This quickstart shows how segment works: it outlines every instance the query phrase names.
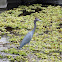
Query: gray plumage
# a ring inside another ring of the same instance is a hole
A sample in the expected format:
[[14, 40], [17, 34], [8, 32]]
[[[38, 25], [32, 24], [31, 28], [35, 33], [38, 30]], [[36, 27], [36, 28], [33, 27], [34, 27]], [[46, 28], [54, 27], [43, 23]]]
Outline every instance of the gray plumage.
[[24, 38], [20, 44], [20, 48], [21, 48], [28, 43], [29, 43], [32, 38], [36, 28], [36, 22], [41, 20], [37, 19], [39, 18], [35, 18], [34, 23], [34, 29], [32, 31], [28, 32], [26, 36]]

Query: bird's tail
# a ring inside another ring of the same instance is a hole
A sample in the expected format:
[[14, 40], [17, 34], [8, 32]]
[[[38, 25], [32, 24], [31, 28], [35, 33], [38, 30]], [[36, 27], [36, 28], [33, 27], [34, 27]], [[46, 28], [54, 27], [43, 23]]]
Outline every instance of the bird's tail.
[[19, 46], [20, 49], [26, 44], [22, 42], [21, 44], [20, 42], [20, 48]]
[[25, 45], [20, 44], [19, 50], [20, 49]]

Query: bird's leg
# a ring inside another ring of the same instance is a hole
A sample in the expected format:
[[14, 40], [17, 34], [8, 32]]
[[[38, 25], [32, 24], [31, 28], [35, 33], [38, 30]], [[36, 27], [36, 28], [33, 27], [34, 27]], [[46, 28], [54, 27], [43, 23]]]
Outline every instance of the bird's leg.
[[22, 50], [22, 48], [18, 48], [21, 50]]
[[27, 50], [29, 50], [30, 52], [29, 45], [30, 47], [30, 43], [29, 41]]
[[27, 44], [30, 45], [30, 42]]
[[16, 49], [21, 50], [23, 49], [19, 47], [21, 46], [17, 46]]

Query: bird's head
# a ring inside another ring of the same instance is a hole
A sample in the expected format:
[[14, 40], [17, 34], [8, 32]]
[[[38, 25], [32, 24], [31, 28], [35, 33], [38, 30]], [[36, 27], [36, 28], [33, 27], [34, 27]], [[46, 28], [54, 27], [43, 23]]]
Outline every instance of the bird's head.
[[35, 21], [42, 21], [40, 19], [36, 18], [35, 17]]
[[36, 18], [35, 17], [34, 24], [38, 21], [42, 21], [40, 19]]

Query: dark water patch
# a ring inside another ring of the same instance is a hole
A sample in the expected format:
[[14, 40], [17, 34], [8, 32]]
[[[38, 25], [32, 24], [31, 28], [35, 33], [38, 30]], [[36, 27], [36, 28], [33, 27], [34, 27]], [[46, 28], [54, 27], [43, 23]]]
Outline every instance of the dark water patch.
[[59, 24], [60, 28], [62, 28], [62, 23]]
[[46, 26], [42, 26], [46, 28], [48, 27]]
[[57, 29], [60, 29], [60, 27], [57, 27]]
[[8, 31], [11, 31], [15, 28], [9, 27], [4, 28]]
[[[19, 3], [8, 3], [7, 8], [7, 10], [14, 9], [12, 8], [16, 8], [21, 4]], [[20, 1], [21, 1], [22, 0], [20, 0]]]
[[60, 26], [55, 28], [59, 29], [62, 28], [62, 24], [61, 22], [58, 26]]
[[58, 4], [50, 3], [42, 2], [42, 7], [48, 7], [50, 5], [54, 6], [58, 6]]
[[0, 13], [1, 13], [7, 10], [6, 8], [0, 8]]
[[41, 8], [42, 7], [48, 7], [48, 5], [42, 4]]
[[54, 23], [52, 21], [49, 23]]
[[13, 12], [8, 12], [8, 14], [11, 14]]
[[37, 7], [35, 10], [35, 12], [38, 12], [42, 10], [42, 9]]
[[23, 10], [23, 13], [18, 15], [18, 17], [23, 16], [30, 15], [32, 13], [36, 13], [34, 12], [29, 12], [25, 10]]
[[35, 10], [35, 12], [32, 11], [28, 12], [27, 10], [23, 10], [23, 13], [18, 15], [18, 17], [23, 16], [29, 15], [33, 13], [41, 11], [42, 9], [37, 7], [36, 9], [31, 8], [33, 9], [30, 10]]
[[43, 32], [46, 34], [48, 34], [48, 32], [51, 32], [47, 30]]
[[43, 33], [39, 33], [39, 35], [43, 35]]

